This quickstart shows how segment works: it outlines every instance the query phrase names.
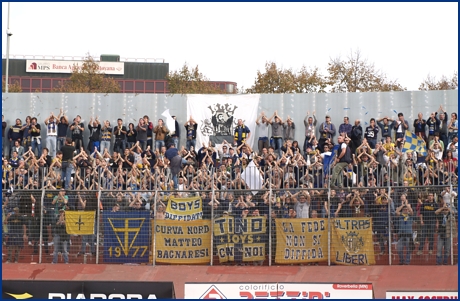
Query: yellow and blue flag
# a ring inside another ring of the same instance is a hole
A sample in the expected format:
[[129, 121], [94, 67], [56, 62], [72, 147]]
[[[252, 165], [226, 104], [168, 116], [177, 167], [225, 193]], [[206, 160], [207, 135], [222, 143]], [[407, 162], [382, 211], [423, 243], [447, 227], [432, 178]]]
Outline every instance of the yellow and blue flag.
[[95, 211], [66, 211], [66, 230], [67, 234], [80, 235], [90, 235], [94, 234], [95, 215]]
[[415, 151], [423, 156], [427, 155], [426, 145], [424, 140], [420, 137], [416, 136], [416, 134], [406, 130], [405, 135], [404, 143], [403, 145], [402, 152], [411, 151]]

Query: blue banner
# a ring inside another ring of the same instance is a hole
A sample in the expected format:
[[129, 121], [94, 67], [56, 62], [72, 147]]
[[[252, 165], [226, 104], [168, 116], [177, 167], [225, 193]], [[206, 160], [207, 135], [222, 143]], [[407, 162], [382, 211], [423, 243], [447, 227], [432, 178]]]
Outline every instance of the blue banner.
[[149, 211], [139, 212], [133, 211], [131, 212], [104, 212], [103, 216], [104, 224], [104, 247], [103, 260], [107, 263], [140, 263], [149, 262], [150, 236], [149, 232], [150, 222]]

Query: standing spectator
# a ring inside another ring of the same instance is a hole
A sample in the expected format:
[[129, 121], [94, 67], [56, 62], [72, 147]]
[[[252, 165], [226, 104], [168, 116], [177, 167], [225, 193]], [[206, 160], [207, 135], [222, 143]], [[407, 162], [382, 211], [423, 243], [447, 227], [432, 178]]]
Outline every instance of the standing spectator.
[[426, 238], [428, 241], [428, 246], [429, 252], [428, 250], [429, 255], [432, 255], [434, 247], [434, 236], [436, 225], [435, 207], [436, 205], [434, 201], [434, 193], [430, 191], [428, 194], [428, 198], [422, 203], [421, 208], [420, 217], [420, 221], [422, 228], [422, 232], [421, 230], [419, 249], [418, 247], [417, 255], [422, 255]]
[[136, 142], [138, 141], [143, 152], [146, 148], [147, 146], [147, 134], [148, 126], [143, 118], [140, 118], [138, 124], [136, 128], [137, 133], [136, 138]]
[[73, 155], [76, 150], [74, 146], [71, 138], [66, 138], [66, 144], [61, 148], [62, 154], [63, 152], [62, 159], [61, 171], [62, 170], [61, 180], [65, 180], [65, 187], [66, 189], [70, 189], [71, 181], [71, 176], [73, 169], [72, 163], [73, 159]]
[[67, 133], [69, 126], [68, 118], [67, 118], [61, 107], [60, 113], [58, 116], [59, 121], [60, 121], [57, 126], [58, 130], [57, 131], [57, 150], [60, 150], [63, 145], [64, 147], [67, 134]]
[[394, 127], [394, 123], [395, 121], [390, 118], [386, 116], [382, 118], [381, 117], [378, 121], [377, 119], [377, 124], [381, 130], [381, 135], [383, 139], [386, 139], [386, 137], [392, 137], [392, 136], [391, 132]]
[[155, 134], [155, 150], [159, 150], [162, 148], [161, 147], [165, 146], [165, 141], [166, 135], [169, 131], [164, 123], [163, 119], [159, 119], [158, 122], [157, 126], [155, 127], [153, 131]]
[[61, 252], [64, 258], [65, 264], [69, 264], [68, 249], [70, 239], [70, 235], [66, 231], [65, 209], [60, 209], [58, 218], [56, 222], [53, 227], [54, 233], [53, 241], [54, 245], [53, 259], [52, 264], [56, 264], [58, 261], [58, 253]]
[[31, 122], [31, 118], [32, 117], [28, 116], [26, 118], [26, 123], [22, 126], [21, 130], [22, 134], [22, 143], [25, 149], [29, 149], [29, 146], [31, 146], [31, 135], [29, 131], [30, 130]]
[[352, 162], [351, 154], [351, 150], [350, 149], [346, 143], [343, 136], [339, 135], [338, 140], [339, 145], [341, 150], [339, 154], [338, 152], [336, 158], [336, 163], [334, 167], [332, 172], [331, 185], [336, 185], [334, 181], [338, 180], [339, 186], [343, 186], [343, 179], [342, 172], [344, 168], [348, 166], [348, 164]]
[[37, 155], [35, 156], [40, 157], [41, 155], [42, 148], [41, 141], [41, 128], [40, 124], [38, 124], [36, 116], [31, 119], [31, 125], [29, 131], [31, 135], [31, 140], [32, 152], [36, 153], [35, 152], [36, 148], [37, 150]]
[[405, 136], [405, 131], [408, 130], [409, 130], [409, 125], [407, 121], [407, 120], [404, 119], [404, 116], [402, 112], [398, 113], [398, 120], [394, 122], [394, 126], [396, 133], [396, 139], [403, 139]]
[[283, 134], [284, 141], [291, 140], [289, 141], [294, 141], [295, 135], [295, 124], [290, 116], [288, 114], [286, 122], [283, 126], [284, 128], [284, 136]]
[[75, 147], [78, 153], [83, 146], [83, 139], [84, 125], [81, 121], [81, 116], [77, 115], [73, 122], [73, 123], [70, 127], [70, 129], [72, 133], [72, 140], [74, 143]]
[[56, 156], [57, 146], [57, 133], [58, 129], [57, 127], [59, 123], [59, 119], [56, 119], [53, 112], [51, 112], [50, 116], [44, 121], [47, 130], [46, 145], [49, 150], [51, 155], [53, 158]]
[[[439, 114], [439, 123], [440, 121], [439, 128], [439, 137], [441, 141], [443, 141], [444, 146], [446, 146], [448, 142], [448, 125], [449, 125], [448, 121], [448, 117], [447, 112], [445, 112], [441, 105], [437, 113], [436, 114], [440, 113]], [[445, 149], [444, 151], [444, 156], [445, 154]]]
[[27, 242], [26, 221], [24, 217], [20, 215], [18, 207], [14, 207], [13, 211], [7, 214], [6, 221], [7, 226], [8, 224], [8, 239], [6, 244], [8, 251], [8, 257], [6, 263], [11, 263], [13, 259], [13, 252], [14, 254], [14, 262], [18, 264], [21, 249], [23, 248], [24, 242]]
[[235, 128], [234, 133], [234, 145], [239, 147], [241, 145], [244, 143], [246, 143], [246, 140], [249, 139], [251, 132], [250, 134], [250, 129], [246, 126], [243, 123], [242, 119], [238, 119], [238, 124]]
[[90, 153], [94, 152], [95, 147], [99, 152], [100, 150], [101, 129], [101, 125], [99, 121], [97, 115], [95, 119], [93, 122], [92, 116], [88, 124], [88, 128], [90, 132], [88, 146], [87, 148]]
[[8, 132], [8, 138], [10, 142], [9, 151], [9, 156], [11, 156], [11, 153], [14, 146], [14, 141], [19, 141], [21, 144], [21, 142], [23, 138], [23, 134], [22, 130], [23, 126], [21, 126], [21, 121], [18, 117], [16, 120], [16, 124], [10, 127], [9, 131]]
[[309, 116], [309, 111], [307, 111], [307, 114], [304, 120], [305, 130], [305, 140], [303, 148], [304, 153], [305, 152], [308, 146], [312, 147], [311, 140], [313, 135], [314, 138], [315, 132], [315, 128], [317, 124], [317, 120], [315, 115], [315, 111], [313, 111], [313, 117]]
[[121, 153], [123, 153], [126, 147], [126, 138], [127, 130], [125, 126], [123, 124], [123, 120], [119, 117], [117, 121], [117, 125], [114, 129], [115, 139], [114, 148], [114, 152]]
[[133, 123], [129, 123], [128, 128], [128, 130], [126, 136], [126, 144], [128, 149], [130, 149], [135, 145], [137, 141], [136, 139], [137, 135], [137, 131], [135, 128]]
[[435, 133], [439, 133], [439, 129], [440, 123], [439, 119], [436, 117], [436, 113], [434, 112], [432, 112], [429, 119], [426, 122], [426, 123], [428, 127], [428, 139], [427, 143], [429, 143], [434, 139]]
[[[413, 216], [413, 211], [409, 203], [406, 201], [405, 203], [397, 207], [396, 212], [396, 219], [398, 224], [399, 234], [399, 238], [397, 248], [399, 259], [399, 265], [409, 265], [411, 258], [411, 242], [413, 238], [412, 234]], [[404, 257], [404, 247], [406, 249], [406, 253]]]
[[[97, 211], [97, 199], [90, 195], [85, 195], [84, 198], [77, 192], [78, 201], [77, 210], [82, 211]], [[96, 244], [95, 246], [96, 239], [95, 234], [91, 234], [89, 235], [82, 235], [82, 239], [80, 252], [76, 254], [78, 258], [78, 256], [86, 253], [86, 245], [89, 244], [91, 253], [94, 257], [96, 254]], [[95, 221], [94, 225], [95, 229], [97, 225]], [[96, 231], [92, 232], [96, 233]]]
[[426, 121], [427, 120], [423, 119], [423, 115], [420, 111], [418, 114], [418, 119], [414, 120], [414, 131], [416, 135], [420, 137], [427, 143], [426, 128]]
[[448, 126], [448, 143], [450, 143], [453, 139], [453, 138], [458, 136], [458, 122], [457, 113], [452, 113], [451, 116], [451, 120]]
[[342, 123], [339, 127], [339, 135], [343, 135], [345, 132], [346, 136], [351, 137], [352, 131], [352, 126], [349, 122], [349, 117], [344, 117], [344, 123]]
[[352, 128], [351, 134], [350, 138], [351, 138], [352, 145], [350, 145], [351, 151], [352, 149], [352, 154], [354, 154], [356, 153], [356, 149], [362, 144], [363, 134], [363, 130], [359, 119], [356, 119], [354, 125]]
[[192, 146], [193, 146], [194, 149], [196, 146], [196, 140], [197, 124], [195, 120], [193, 119], [191, 115], [190, 116], [189, 120], [185, 122], [184, 126], [186, 129], [186, 149], [190, 151]]
[[[278, 152], [278, 156], [281, 157], [282, 153], [281, 148], [283, 144], [283, 122], [281, 118], [278, 115], [277, 111], [275, 111], [273, 115], [269, 119], [268, 121], [271, 125], [272, 132], [273, 144], [274, 150]], [[274, 122], [273, 123], [272, 119], [275, 118]]]
[[269, 144], [268, 132], [269, 128], [268, 129], [269, 123], [267, 117], [266, 117], [264, 112], [262, 112], [257, 119], [256, 122], [258, 138], [258, 145], [259, 155], [263, 154], [262, 153], [262, 149], [267, 148], [268, 148]]
[[150, 122], [148, 115], [144, 115], [143, 120], [144, 118], [144, 122], [147, 126], [147, 146], [150, 146], [150, 149], [154, 149], [153, 140], [153, 129], [154, 127], [152, 122]]
[[442, 264], [447, 265], [450, 258], [451, 244], [451, 237], [457, 237], [457, 226], [455, 222], [454, 213], [451, 208], [448, 207], [446, 203], [442, 207], [435, 211], [438, 223], [438, 233], [437, 246], [436, 261], [436, 265], [440, 265]]
[[2, 156], [6, 156], [8, 154], [7, 145], [7, 140], [5, 136], [5, 130], [7, 126], [7, 122], [4, 119], [4, 115], [2, 115]]
[[375, 124], [375, 120], [376, 119], [372, 118], [370, 120], [370, 125], [367, 127], [366, 128], [364, 135], [365, 139], [366, 138], [369, 145], [372, 149], [375, 149], [377, 141], [377, 137], [378, 135], [379, 129]]
[[174, 119], [175, 123], [175, 127], [174, 131], [170, 133], [173, 143], [175, 144], [175, 148], [179, 149], [180, 137], [180, 127], [176, 116], [170, 116]]
[[104, 124], [101, 129], [102, 133], [101, 134], [101, 152], [103, 155], [106, 148], [109, 152], [110, 150], [110, 145], [112, 137], [112, 128], [109, 120], [105, 120], [104, 123]]
[[319, 138], [318, 144], [320, 151], [323, 152], [323, 147], [327, 139], [329, 139], [332, 144], [333, 142], [333, 138], [336, 132], [336, 130], [335, 126], [331, 121], [331, 117], [328, 115], [326, 115], [325, 120], [326, 118], [325, 122], [322, 123], [319, 128], [320, 136], [320, 140]]

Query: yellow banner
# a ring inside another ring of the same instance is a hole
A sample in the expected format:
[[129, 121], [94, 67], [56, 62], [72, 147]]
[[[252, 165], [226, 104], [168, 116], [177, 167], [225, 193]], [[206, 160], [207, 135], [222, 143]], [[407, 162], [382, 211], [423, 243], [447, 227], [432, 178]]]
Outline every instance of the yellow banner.
[[348, 265], [374, 265], [375, 263], [373, 240], [372, 223], [371, 218], [333, 218], [332, 228], [331, 261], [337, 264]]
[[186, 222], [182, 221], [166, 220], [157, 220], [155, 226], [152, 220], [152, 227], [153, 231], [156, 235], [156, 250], [154, 260], [160, 263], [191, 264], [209, 263], [212, 255], [211, 242], [211, 222], [207, 220], [190, 221]]
[[74, 235], [90, 235], [94, 234], [95, 211], [65, 211], [66, 223], [66, 233]]
[[328, 246], [327, 248], [328, 238], [328, 223], [327, 219], [317, 218], [313, 219], [276, 219], [276, 251], [275, 262], [283, 264], [316, 262], [327, 261], [328, 259]]
[[202, 219], [203, 214], [202, 209], [202, 202], [201, 197], [191, 197], [189, 198], [170, 198], [168, 202], [165, 214], [165, 219], [181, 221], [189, 221], [198, 220]]
[[217, 254], [221, 263], [231, 261], [241, 262], [260, 261], [265, 259], [266, 249], [268, 241], [266, 233], [266, 217], [248, 217], [244, 218], [238, 217], [227, 216], [225, 217], [219, 218], [214, 221], [214, 235]]

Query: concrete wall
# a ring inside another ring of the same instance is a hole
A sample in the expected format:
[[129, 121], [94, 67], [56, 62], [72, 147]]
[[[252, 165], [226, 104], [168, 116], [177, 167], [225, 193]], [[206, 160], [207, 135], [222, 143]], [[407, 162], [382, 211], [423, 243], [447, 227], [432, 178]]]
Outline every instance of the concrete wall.
[[[418, 112], [422, 112], [425, 119], [430, 112], [438, 110], [440, 104], [449, 113], [458, 112], [458, 90], [449, 90], [447, 91], [414, 91], [396, 92], [300, 94], [261, 94], [259, 98], [259, 113], [263, 111], [270, 116], [276, 110], [284, 120], [288, 115], [292, 117], [296, 125], [296, 138], [302, 145], [304, 138], [304, 128], [303, 121], [307, 111], [315, 111], [319, 123], [323, 121], [326, 114], [331, 115], [331, 121], [338, 127], [343, 121], [343, 116], [348, 116], [351, 124], [356, 119], [360, 119], [363, 127], [367, 125], [371, 117], [378, 118], [385, 116], [396, 118], [398, 112], [403, 112], [412, 127], [413, 120], [417, 118]], [[91, 116], [99, 116], [101, 120], [110, 120], [111, 124], [115, 124], [117, 118], [122, 118], [126, 125], [130, 122], [136, 124], [139, 118], [147, 114], [156, 125], [156, 121], [167, 108], [171, 115], [175, 115], [181, 125], [188, 118], [187, 109], [187, 95], [143, 94], [90, 94], [26, 93], [3, 93], [2, 98], [2, 110], [9, 127], [19, 117], [24, 122], [27, 115], [38, 117], [38, 123], [42, 124], [51, 111], [57, 115], [61, 107], [65, 110], [70, 122], [77, 114], [82, 116], [86, 127]], [[87, 127], [84, 136], [86, 140], [89, 134]], [[185, 139], [182, 134], [181, 145], [185, 144]], [[237, 94], [230, 97], [238, 97]], [[255, 124], [252, 129], [254, 133]]]

